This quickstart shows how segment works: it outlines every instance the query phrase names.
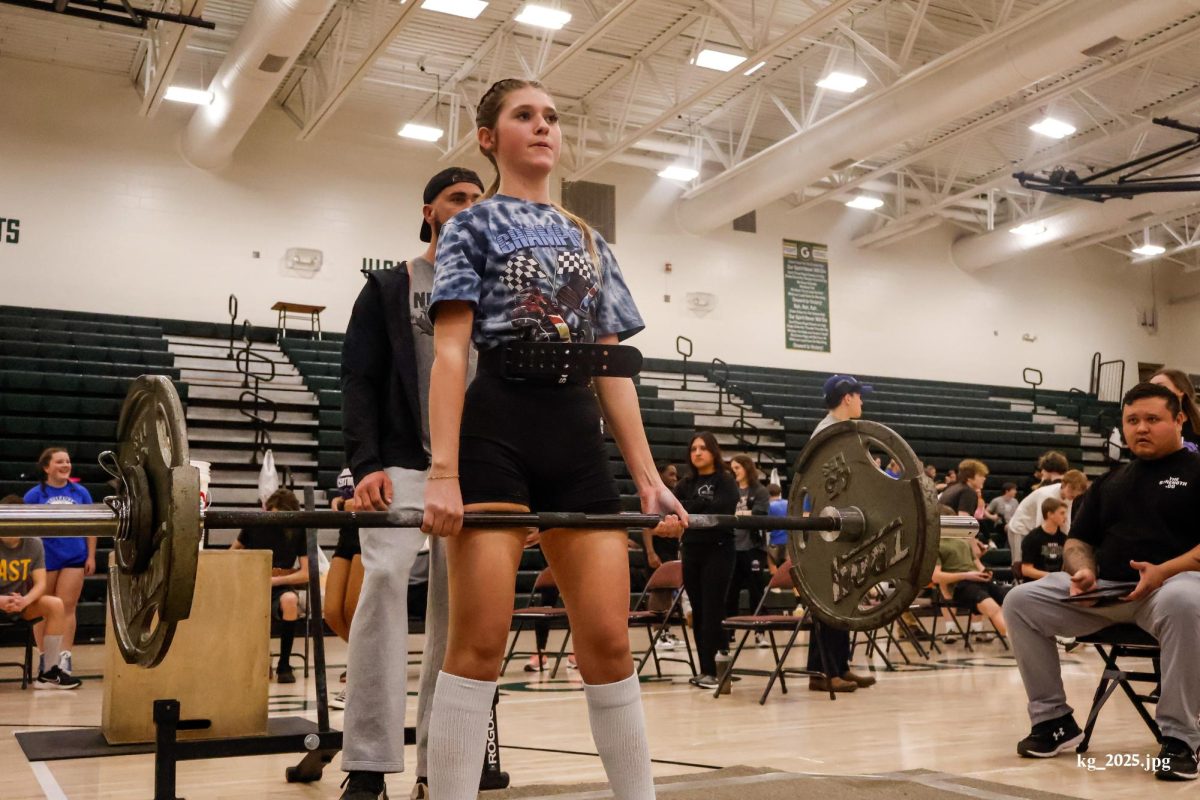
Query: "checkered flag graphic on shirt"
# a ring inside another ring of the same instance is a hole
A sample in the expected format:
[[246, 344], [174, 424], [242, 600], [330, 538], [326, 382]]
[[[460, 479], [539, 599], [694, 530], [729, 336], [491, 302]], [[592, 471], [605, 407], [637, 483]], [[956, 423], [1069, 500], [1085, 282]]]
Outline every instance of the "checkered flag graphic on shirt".
[[560, 251], [557, 256], [557, 274], [562, 282], [568, 281], [572, 275], [579, 274], [584, 280], [587, 286], [594, 286], [596, 282], [590, 262], [583, 252], [577, 250], [573, 251]]
[[535, 259], [521, 252], [512, 256], [508, 261], [505, 269], [501, 276], [501, 281], [503, 285], [513, 292], [518, 293], [530, 287], [537, 286], [543, 274], [539, 264]]

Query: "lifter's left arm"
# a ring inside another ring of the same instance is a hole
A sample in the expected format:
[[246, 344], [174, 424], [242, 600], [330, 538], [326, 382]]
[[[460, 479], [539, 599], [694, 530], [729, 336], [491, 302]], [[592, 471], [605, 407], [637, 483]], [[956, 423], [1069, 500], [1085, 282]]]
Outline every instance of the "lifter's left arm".
[[[643, 425], [635, 387], [630, 378], [596, 377], [594, 383], [602, 412], [637, 487], [643, 513], [678, 517], [680, 525], [667, 524], [654, 532], [659, 535], [679, 536], [687, 525], [688, 515], [675, 496], [663, 483], [655, 466]], [[618, 343], [617, 335], [599, 337], [596, 343], [614, 345]]]

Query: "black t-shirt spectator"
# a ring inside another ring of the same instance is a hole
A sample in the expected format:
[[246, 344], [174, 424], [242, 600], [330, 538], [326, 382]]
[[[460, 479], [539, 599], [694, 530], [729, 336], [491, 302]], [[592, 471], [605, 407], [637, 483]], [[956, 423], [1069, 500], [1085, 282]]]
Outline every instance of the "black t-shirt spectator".
[[963, 512], [971, 516], [975, 515], [978, 507], [979, 497], [975, 490], [966, 484], [961, 482], [948, 487], [941, 495], [939, 502], [950, 507], [956, 512]]
[[[740, 498], [739, 488], [732, 474], [726, 471], [720, 471], [706, 476], [686, 477], [680, 480], [675, 488], [674, 493], [689, 514], [707, 514], [730, 515], [735, 514]], [[714, 542], [733, 535], [733, 528], [714, 528], [705, 530], [685, 530], [683, 542]]]
[[1160, 564], [1184, 554], [1200, 543], [1200, 456], [1183, 449], [1157, 460], [1134, 460], [1097, 479], [1089, 490], [1087, 503], [1073, 520], [1070, 536], [1091, 545], [1096, 551], [1097, 578], [1118, 581], [1138, 581], [1139, 575], [1128, 563], [1133, 560]]
[[1063, 563], [1063, 549], [1067, 539], [1066, 534], [1061, 531], [1054, 534], [1047, 533], [1044, 528], [1038, 527], [1025, 536], [1021, 545], [1021, 562], [1043, 572], [1054, 572], [1061, 571]]
[[295, 528], [278, 529], [252, 527], [240, 530], [237, 541], [247, 550], [272, 550], [272, 569], [295, 569], [298, 558], [308, 556], [305, 536], [302, 530]]

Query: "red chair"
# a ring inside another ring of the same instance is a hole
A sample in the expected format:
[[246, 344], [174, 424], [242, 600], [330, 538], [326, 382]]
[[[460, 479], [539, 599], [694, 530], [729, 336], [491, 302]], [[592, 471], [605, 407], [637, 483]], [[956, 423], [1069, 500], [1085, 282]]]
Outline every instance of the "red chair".
[[[764, 614], [763, 610], [767, 599], [771, 594], [771, 590], [794, 591], [790, 559], [777, 569], [753, 614], [726, 618], [721, 624], [726, 630], [743, 632], [724, 675], [717, 675], [720, 684], [714, 692], [714, 697], [718, 697], [727, 682], [731, 681], [733, 674], [769, 676], [767, 684], [759, 700], [760, 705], [764, 704], [777, 679], [782, 692], [787, 693], [785, 675], [794, 675], [824, 678], [828, 682], [831, 670], [824, 652], [820, 653], [824, 672], [818, 672], [784, 665], [802, 631], [812, 632], [812, 623], [807, 613], [787, 614]], [[751, 633], [762, 633], [767, 634], [775, 661], [775, 667], [770, 670], [744, 668], [735, 670], [735, 665]], [[776, 632], [787, 634], [787, 640], [781, 649], [775, 637]], [[831, 688], [829, 693], [831, 701], [837, 699]]]
[[[662, 563], [651, 576], [629, 614], [628, 621], [629, 627], [645, 626], [649, 641], [648, 648], [637, 665], [637, 674], [641, 672], [648, 660], [653, 656], [657, 677], [662, 677], [661, 662], [668, 661], [687, 664], [693, 676], [697, 674], [685, 619], [681, 609], [681, 601], [683, 589], [682, 562], [675, 560]], [[664, 635], [670, 631], [673, 624], [681, 629], [681, 637], [687, 652], [687, 659], [659, 655], [655, 648]], [[672, 593], [668, 609], [662, 610], [650, 609], [649, 604], [652, 598], [668, 591]]]
[[536, 655], [540, 664], [544, 654], [539, 648], [534, 651], [515, 651], [519, 636], [526, 627], [541, 622], [548, 624], [561, 621], [566, 624], [566, 631], [561, 645], [554, 657], [555, 663], [550, 678], [556, 677], [560, 662], [568, 655], [566, 649], [570, 636], [570, 625], [566, 609], [560, 605], [549, 606], [541, 605], [541, 594], [547, 590], [558, 590], [550, 568], [546, 567], [538, 575], [527, 599], [526, 607], [515, 609], [512, 618], [515, 625], [511, 642], [502, 664], [501, 675], [505, 672], [514, 657]]

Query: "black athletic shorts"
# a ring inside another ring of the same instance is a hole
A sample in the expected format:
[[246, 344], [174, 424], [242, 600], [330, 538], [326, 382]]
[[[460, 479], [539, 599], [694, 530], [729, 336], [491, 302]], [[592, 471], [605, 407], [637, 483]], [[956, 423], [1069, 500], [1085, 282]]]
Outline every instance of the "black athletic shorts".
[[333, 558], [339, 558], [347, 560], [352, 560], [354, 556], [361, 555], [361, 548], [358, 528], [354, 526], [343, 526], [339, 532], [339, 537], [333, 554]]
[[1003, 603], [1004, 598], [1008, 590], [991, 581], [986, 582], [962, 580], [955, 583], [952, 595], [954, 602], [963, 605], [976, 606], [985, 599], [991, 598], [999, 604]]
[[590, 387], [580, 383], [550, 384], [509, 380], [481, 370], [467, 389], [462, 420], [459, 461], [460, 483], [464, 505], [504, 502], [523, 505], [535, 512], [552, 511], [594, 513], [617, 513], [620, 509], [620, 500], [601, 429], [601, 416], [598, 402]]

